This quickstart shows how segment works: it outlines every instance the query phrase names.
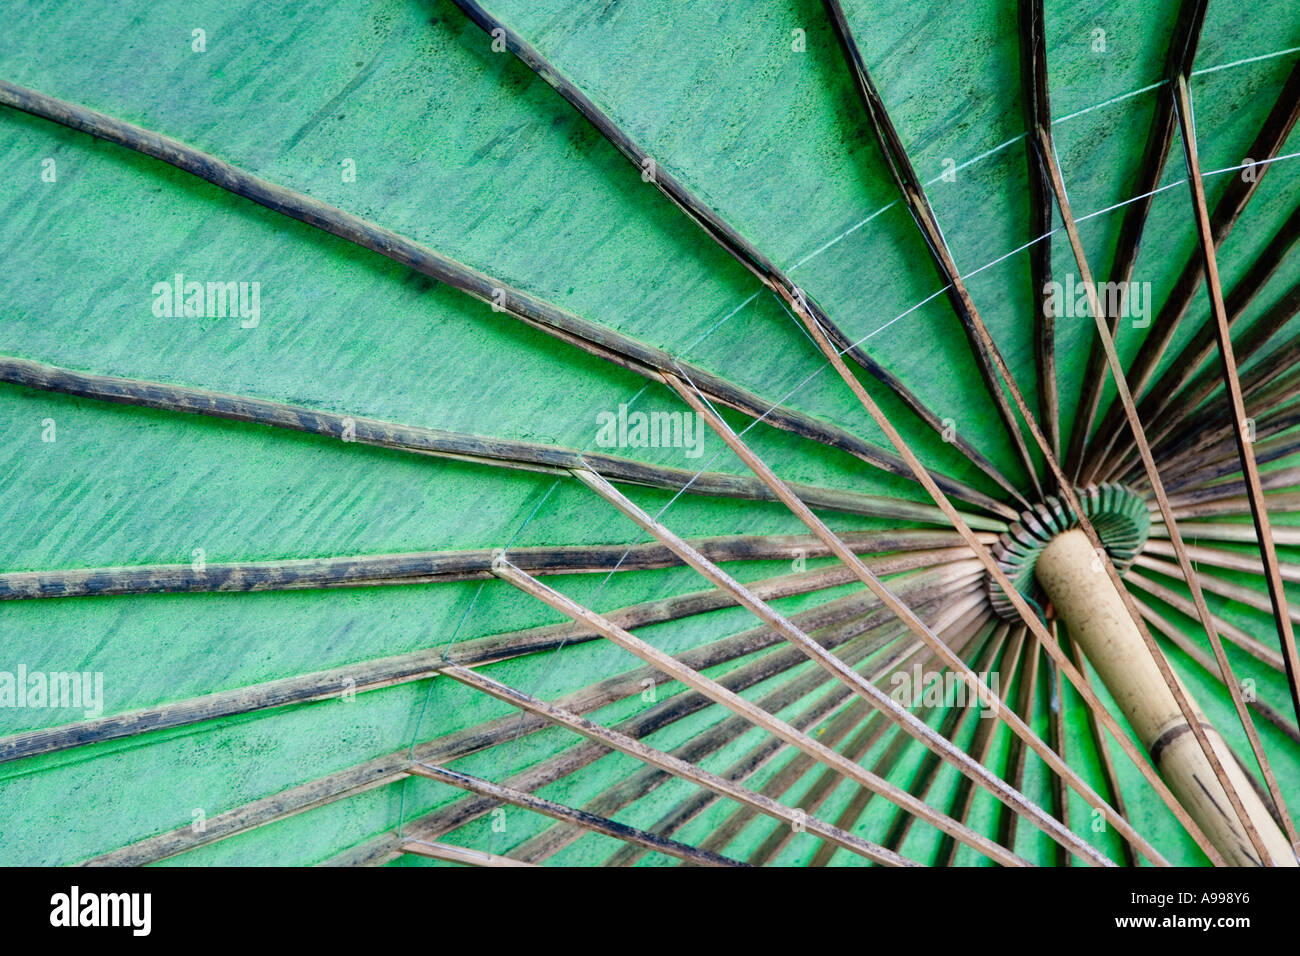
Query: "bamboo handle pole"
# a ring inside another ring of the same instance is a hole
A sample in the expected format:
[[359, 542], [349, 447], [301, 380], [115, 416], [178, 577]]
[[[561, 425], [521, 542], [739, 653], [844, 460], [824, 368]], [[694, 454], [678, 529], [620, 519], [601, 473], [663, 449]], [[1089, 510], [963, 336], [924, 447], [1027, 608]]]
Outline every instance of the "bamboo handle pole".
[[[1073, 639], [1081, 646], [1177, 798], [1227, 860], [1234, 865], [1259, 865], [1260, 861], [1187, 722], [1141, 638], [1113, 583], [1102, 569], [1084, 532], [1074, 529], [1055, 536], [1039, 557], [1034, 572]], [[1295, 855], [1229, 747], [1193, 702], [1198, 718], [1274, 863], [1284, 866], [1298, 866]]]

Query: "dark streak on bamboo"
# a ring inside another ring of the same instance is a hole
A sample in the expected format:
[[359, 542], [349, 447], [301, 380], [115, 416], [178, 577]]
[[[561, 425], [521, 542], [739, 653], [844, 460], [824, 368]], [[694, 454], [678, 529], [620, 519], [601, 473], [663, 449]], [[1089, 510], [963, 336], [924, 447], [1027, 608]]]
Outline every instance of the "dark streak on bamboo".
[[[1055, 357], [1055, 318], [1049, 284], [1052, 280], [1051, 240], [1034, 242], [1028, 251], [1035, 322], [1035, 354], [1039, 386], [1040, 414], [1050, 444], [1058, 460], [1061, 454], [1060, 410]], [[1043, 0], [1019, 0], [1020, 70], [1026, 129], [1049, 128], [1051, 116], [1043, 6]], [[1040, 145], [1030, 134], [1026, 139], [1029, 194], [1029, 235], [1035, 238], [1049, 235], [1052, 231], [1053, 205], [1050, 181], [1039, 153]], [[1055, 477], [1050, 474], [1046, 478], [1049, 492], [1055, 487]]]
[[[1154, 446], [1222, 383], [1213, 365], [1198, 374], [1198, 370], [1212, 357], [1215, 347], [1214, 317], [1208, 316], [1192, 339], [1172, 362], [1139, 404], [1139, 411]], [[1229, 294], [1226, 305], [1230, 325], [1235, 326], [1244, 311], [1276, 272], [1300, 236], [1300, 206], [1297, 206]], [[1242, 365], [1300, 309], [1300, 283], [1296, 283], [1233, 343], [1239, 361]], [[1130, 449], [1119, 449], [1098, 470], [1099, 475], [1114, 475], [1117, 464], [1129, 457]]]
[[[318, 588], [387, 586], [490, 579], [494, 549], [347, 556], [246, 562], [210, 562], [200, 568], [185, 564], [0, 572], [0, 600], [170, 593], [239, 593]], [[511, 548], [511, 562], [538, 575], [595, 573], [669, 568], [683, 564], [669, 549], [657, 543]], [[887, 561], [891, 570], [943, 562], [969, 550], [954, 532], [901, 531], [895, 532], [844, 532], [841, 537], [858, 554], [879, 555], [896, 550], [914, 556], [909, 562]], [[826, 558], [830, 550], [811, 534], [699, 538], [692, 544], [716, 562]], [[941, 543], [949, 547], [933, 550], [927, 546]]]
[[[839, 349], [890, 390], [913, 413], [938, 434], [945, 434], [945, 423], [895, 375], [874, 360], [864, 348], [853, 341], [804, 290], [797, 287], [786, 274], [672, 174], [657, 163], [628, 134], [525, 39], [487, 11], [475, 0], [454, 0], [459, 8], [484, 32], [504, 42], [506, 48], [569, 103], [682, 212], [769, 289], [783, 299], [800, 301], [816, 318]], [[945, 436], [968, 460], [1027, 508], [1028, 504], [1017, 488], [977, 449], [961, 435]]]
[[[405, 236], [307, 196], [257, 177], [242, 169], [171, 138], [0, 79], [0, 104], [49, 120], [158, 159], [235, 194], [376, 253], [459, 290], [531, 326], [654, 381], [660, 381], [660, 371], [688, 372], [701, 389], [722, 404], [806, 438], [840, 449], [886, 472], [907, 476], [903, 462], [838, 427], [780, 405], [773, 405], [717, 376], [682, 362], [661, 350], [567, 312], [423, 246]], [[956, 496], [997, 514], [1014, 517], [1011, 508], [953, 479], [936, 475]]]
[[[1230, 178], [1214, 210], [1209, 231], [1214, 249], [1218, 249], [1226, 239], [1272, 165], [1269, 161], [1278, 155], [1300, 115], [1300, 66], [1299, 62], [1289, 76], [1247, 155], [1261, 165], [1255, 166], [1249, 179], [1239, 174]], [[1203, 257], [1198, 249], [1190, 255], [1128, 369], [1128, 378], [1134, 395], [1141, 396], [1192, 303], [1205, 275]], [[1087, 454], [1092, 462], [1099, 463], [1110, 453], [1121, 422], [1120, 411], [1112, 408], [1097, 431], [1098, 445]], [[1171, 110], [1179, 81], [1186, 82], [1190, 74], [1190, 60], [1186, 69], [1167, 75], [1168, 87], [1161, 91], [1160, 110]], [[1148, 188], [1155, 189], [1155, 181]]]
[[[599, 467], [615, 481], [703, 495], [774, 501], [772, 493], [755, 479], [715, 472], [696, 473], [689, 470], [652, 465], [625, 458], [523, 441], [483, 437], [346, 415], [252, 397], [227, 394], [188, 387], [86, 373], [17, 358], [0, 356], [0, 380], [28, 387], [119, 403], [266, 425], [343, 440], [348, 433], [356, 443], [502, 467], [565, 475], [574, 468]], [[798, 484], [798, 493], [807, 495], [810, 506], [853, 513], [941, 523], [945, 520], [931, 508], [903, 500]], [[975, 526], [991, 523], [977, 518]]]
[[696, 865], [731, 867], [746, 866], [741, 862], [673, 840], [581, 810], [447, 768], [417, 761], [412, 767], [413, 773], [507, 803], [608, 836], [645, 847]]
[[901, 195], [929, 250], [934, 266], [945, 283], [949, 299], [966, 335], [973, 356], [989, 396], [997, 407], [1006, 431], [1019, 454], [1031, 484], [1040, 497], [1043, 492], [1036, 466], [1000, 381], [998, 371], [983, 338], [986, 333], [973, 301], [966, 289], [924, 190], [856, 44], [839, 0], [823, 0], [826, 10], [853, 77], [871, 128]]

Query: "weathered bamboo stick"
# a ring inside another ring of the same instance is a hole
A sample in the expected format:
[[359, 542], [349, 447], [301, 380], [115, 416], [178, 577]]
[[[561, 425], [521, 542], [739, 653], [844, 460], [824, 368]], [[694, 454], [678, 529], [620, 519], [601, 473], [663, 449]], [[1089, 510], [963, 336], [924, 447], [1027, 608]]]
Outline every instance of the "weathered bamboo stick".
[[[873, 659], [866, 677], [873, 682], [881, 681], [924, 648], [915, 639], [901, 642], [881, 659]], [[653, 832], [671, 833], [691, 820], [718, 798], [702, 792], [696, 799], [689, 800], [670, 811], [651, 828]], [[868, 717], [864, 728], [870, 739], [859, 747], [862, 731], [843, 751], [849, 759], [857, 762], [885, 729], [894, 726], [878, 710]], [[753, 814], [743, 808], [730, 817], [700, 845], [716, 849], [725, 846], [739, 830], [739, 825], [752, 818]], [[730, 768], [726, 775], [736, 774], [738, 779], [745, 779], [762, 765], [747, 755]], [[625, 847], [606, 861], [604, 865], [611, 866], [629, 865], [639, 859], [640, 851], [633, 847]], [[945, 633], [950, 624], [944, 619], [956, 620], [963, 615], [953, 613], [954, 605], [948, 605], [931, 623], [932, 630]], [[894, 626], [900, 631], [905, 629], [901, 621], [893, 621]], [[830, 744], [828, 731], [822, 741]], [[774, 797], [765, 786], [762, 792]], [[782, 748], [784, 743], [772, 738]]]
[[[492, 579], [491, 567], [497, 548], [257, 561], [212, 562], [198, 568], [188, 563], [0, 572], [0, 600], [168, 593], [247, 592], [439, 583]], [[665, 546], [653, 543], [511, 548], [511, 561], [537, 575], [602, 573], [677, 567], [684, 563]], [[880, 575], [947, 563], [972, 554], [955, 532], [842, 532], [840, 537]], [[693, 546], [716, 562], [808, 559], [828, 557], [832, 551], [812, 535], [716, 536], [692, 541]], [[947, 541], [951, 548], [925, 548], [926, 541]], [[857, 579], [845, 573], [840, 584]], [[982, 539], [992, 543], [997, 537], [987, 533]]]
[[643, 830], [521, 791], [441, 766], [417, 762], [411, 767], [412, 773], [445, 783], [556, 819], [571, 823], [590, 831], [634, 843], [696, 865], [735, 867], [746, 864], [677, 841], [651, 834]]
[[472, 866], [501, 867], [532, 867], [536, 865], [508, 857], [432, 841], [411, 840], [401, 844], [404, 852], [439, 860]]
[[[608, 623], [584, 607], [504, 562], [498, 562], [497, 572], [501, 577], [553, 607], [601, 631], [610, 640], [714, 701], [837, 770], [861, 786], [871, 789], [1004, 865], [1019, 866], [1026, 863], [965, 827], [960, 827], [892, 784], [877, 778], [814, 739], [797, 731], [786, 722], [762, 710], [717, 682], [681, 664], [673, 658], [627, 632]], [[783, 619], [774, 615], [770, 623], [784, 636], [795, 635], [798, 639], [791, 642], [807, 652], [807, 648], [815, 649], [810, 656], [829, 671], [878, 706], [898, 712], [899, 708], [841, 660], [830, 654]], [[1003, 797], [1032, 819], [1039, 822], [1032, 805], [1021, 796]], [[1073, 834], [1052, 834], [1071, 843]]]
[[[458, 6], [495, 41], [499, 39], [516, 57], [565, 99], [641, 172], [652, 170], [649, 182], [781, 300], [796, 296], [806, 303], [840, 350], [895, 394], [904, 405], [936, 433], [945, 434], [944, 420], [920, 400], [900, 379], [875, 360], [859, 342], [855, 343], [831, 318], [790, 280], [789, 276], [726, 220], [712, 204], [702, 200], [645, 151], [639, 144], [541, 52], [474, 0], [455, 0]], [[1023, 505], [1029, 505], [1019, 490], [970, 442], [960, 435], [945, 436], [965, 457]]]
[[[460, 290], [545, 333], [657, 382], [662, 371], [685, 372], [716, 400], [766, 423], [841, 449], [880, 469], [905, 477], [904, 463], [839, 427], [778, 403], [771, 403], [725, 379], [615, 331], [551, 305], [368, 220], [256, 176], [239, 167], [159, 133], [0, 79], [0, 103], [153, 157], [261, 205], [360, 246]], [[957, 497], [968, 500], [991, 513], [1014, 518], [1014, 510], [981, 491], [936, 473], [936, 478]]]
[[[834, 623], [815, 611], [803, 613], [805, 624], [817, 619], [830, 625], [814, 632], [818, 640], [850, 661], [870, 653], [897, 636], [884, 608], [868, 615]], [[505, 782], [519, 790], [532, 791], [552, 783], [606, 755], [606, 748], [590, 740], [532, 766]], [[671, 696], [613, 728], [639, 739], [707, 707], [712, 702], [701, 694], [689, 692]], [[472, 797], [432, 812], [408, 824], [405, 834], [433, 840], [492, 810], [497, 804], [489, 798]], [[804, 658], [796, 649], [784, 648], [721, 675], [718, 683], [738, 693], [797, 666]], [[389, 835], [349, 851], [331, 861], [335, 865], [378, 865], [398, 857], [397, 839]], [[819, 674], [814, 672], [791, 679], [758, 701], [760, 707], [779, 711], [814, 687]], [[469, 731], [478, 740], [483, 729], [500, 727], [512, 738], [545, 725], [545, 719], [531, 714], [493, 721]], [[728, 638], [713, 646], [728, 646], [729, 659], [736, 659], [757, 641], [765, 648], [781, 639], [762, 628]], [[575, 712], [589, 713], [599, 708], [591, 705], [589, 689], [553, 702]], [[643, 687], [647, 670], [665, 681], [668, 677], [654, 668], [641, 668], [627, 673], [638, 690]], [[711, 665], [694, 650], [681, 655], [680, 659], [701, 670]], [[673, 755], [693, 763], [697, 754], [690, 748], [673, 751]], [[926, 601], [927, 607], [943, 599], [937, 596]], [[421, 745], [416, 752], [427, 751], [430, 745]], [[845, 608], [851, 610], [855, 605], [846, 602]]]
[[544, 716], [551, 721], [634, 758], [733, 799], [756, 807], [766, 814], [785, 823], [805, 825], [809, 830], [878, 863], [893, 866], [912, 866], [917, 865], [880, 846], [847, 833], [814, 818], [804, 819], [793, 810], [719, 776], [627, 736], [595, 723], [472, 671], [451, 666], [447, 672], [452, 677], [522, 709]]

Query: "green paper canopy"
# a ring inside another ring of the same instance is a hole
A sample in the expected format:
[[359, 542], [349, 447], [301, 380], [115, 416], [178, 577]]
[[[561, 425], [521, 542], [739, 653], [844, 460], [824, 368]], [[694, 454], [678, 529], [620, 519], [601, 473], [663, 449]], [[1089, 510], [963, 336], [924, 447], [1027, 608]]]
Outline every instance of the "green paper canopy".
[[[1300, 603], [1296, 350], [1300, 21], [1288, 3], [1160, 2], [1091, 13], [1060, 3], [755, 2], [692, 4], [439, 0], [237, 8], [205, 1], [178, 9], [127, 1], [19, 4], [0, 13], [0, 422], [0, 608], [0, 863], [222, 865], [1089, 863], [1205, 865], [1212, 859], [1157, 790], [1126, 718], [1027, 576], [1028, 618], [1008, 608], [988, 565], [1048, 497], [1121, 483], [1146, 504], [1151, 531], [1122, 578], [1156, 644], [1282, 820], [1300, 785], [1292, 620]], [[1116, 390], [1080, 266], [1126, 295], [1103, 302], [1133, 407]], [[979, 674], [1001, 703], [979, 700], [926, 641], [928, 634]], [[1277, 786], [1262, 771], [1233, 695], [1242, 699]], [[1125, 410], [1138, 417], [1159, 481], [1145, 468]], [[1225, 378], [1217, 319], [1228, 321], [1236, 369]], [[1224, 304], [1217, 310], [1204, 277], [1209, 244]], [[1188, 172], [1184, 129], [1194, 122], [1198, 176]], [[623, 633], [676, 662], [638, 659]], [[859, 556], [884, 601], [830, 541]], [[1054, 654], [1077, 665], [1082, 693]]]

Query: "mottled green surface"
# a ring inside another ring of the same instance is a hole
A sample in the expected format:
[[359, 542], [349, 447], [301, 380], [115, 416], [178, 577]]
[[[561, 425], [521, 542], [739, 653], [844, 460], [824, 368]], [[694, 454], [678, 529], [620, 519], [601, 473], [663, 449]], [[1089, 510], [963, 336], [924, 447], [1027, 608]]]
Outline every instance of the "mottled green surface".
[[[673, 352], [758, 392], [884, 443], [850, 393], [821, 364], [798, 324], [541, 81], [490, 43], [450, 2], [163, 7], [130, 2], [9, 4], [0, 29], [0, 76], [172, 135], [265, 177], [367, 217], [570, 310]], [[635, 399], [641, 409], [677, 408], [675, 397], [392, 264], [143, 157], [7, 110], [0, 119], [0, 352], [102, 373], [188, 384], [421, 425], [584, 448], [594, 441], [596, 414]], [[650, 152], [816, 297], [832, 317], [894, 371], [1020, 484], [1024, 479], [942, 296], [887, 326], [941, 286], [870, 136], [833, 39], [814, 0], [693, 4], [496, 0], [488, 6], [533, 42]], [[208, 562], [399, 551], [644, 540], [633, 526], [576, 484], [246, 426], [0, 387], [0, 570], [187, 562], [198, 547]], [[7, 603], [0, 668], [102, 670], [110, 713], [556, 620], [545, 607], [495, 582], [255, 595], [150, 596]], [[510, 711], [448, 680], [435, 680], [0, 765], [0, 863], [70, 863], [408, 746]], [[1015, 23], [1006, 3], [917, 4], [855, 1], [845, 8], [964, 273], [994, 262], [1029, 241]], [[1056, 138], [1074, 209], [1081, 216], [1129, 199], [1155, 93], [1069, 116], [1157, 81], [1176, 4], [1162, 1], [1094, 15], [1051, 1], [1046, 10]], [[173, 863], [309, 863], [324, 860], [458, 795], [449, 787], [412, 779], [176, 857]], [[1193, 86], [1204, 169], [1239, 163], [1295, 54], [1196, 76]], [[971, 277], [970, 288], [1026, 394], [1035, 402], [1027, 256], [1022, 250]], [[1300, 27], [1287, 3], [1211, 4], [1197, 66], [1212, 67], [1296, 45]], [[926, 500], [920, 488], [783, 433], [759, 426], [745, 437], [786, 478]], [[154, 317], [150, 288], [174, 275], [261, 282], [262, 324]], [[639, 491], [632, 496], [683, 535], [800, 531], [784, 508]], [[588, 644], [489, 667], [488, 674], [547, 698], [637, 664], [611, 645]], [[1157, 196], [1136, 272], [1161, 301], [1193, 246], [1185, 186]], [[1219, 260], [1230, 288], [1300, 195], [1290, 163], [1271, 172]], [[700, 588], [700, 578], [680, 569], [562, 581], [565, 593], [604, 609]], [[1180, 863], [1201, 857], [1116, 749], [1133, 823]], [[572, 734], [551, 729], [456, 764], [496, 781], [572, 743]], [[734, 609], [642, 632], [663, 650], [682, 650], [753, 625]], [[884, 395], [879, 398], [927, 462], [992, 492], [995, 487]], [[1092, 331], [1088, 319], [1058, 327], [1058, 358], [1067, 432]], [[576, 806], [639, 765], [613, 754], [541, 792]], [[503, 835], [485, 817], [454, 834], [463, 846], [508, 850], [547, 825], [515, 810]], [[1244, 742], [1224, 692], [1174, 650], [1172, 657], [1212, 719], [1240, 749]], [[1101, 779], [1079, 701], [1066, 692], [1067, 755], [1095, 785]], [[1099, 274], [1114, 254], [1120, 211], [1086, 221], [1082, 238]], [[647, 826], [693, 788], [673, 781], [617, 816]], [[714, 706], [649, 738], [667, 750], [726, 715]], [[1287, 793], [1300, 792], [1296, 751], [1260, 724]], [[0, 735], [66, 721], [60, 711], [0, 710]], [[1265, 699], [1285, 704], [1282, 679], [1230, 650]], [[553, 862], [600, 862], [615, 841], [588, 835]], [[696, 843], [735, 809], [722, 800], [678, 834]], [[675, 467], [703, 467], [723, 446], [710, 434], [704, 458], [628, 450]], [[1248, 312], [1251, 321], [1297, 277], [1293, 259]], [[777, 862], [806, 863], [820, 844], [806, 833], [793, 838]], [[1091, 833], [1089, 809], [1074, 799], [1073, 827], [1115, 854], [1114, 835]], [[1050, 785], [1040, 762], [1029, 761], [1024, 792], [1047, 805]], [[1049, 842], [1022, 824], [1016, 851], [1047, 862]], [[1223, 615], [1267, 639], [1268, 616], [1229, 606]], [[761, 739], [753, 732], [704, 762], [720, 770]], [[918, 823], [902, 852], [925, 859], [936, 832]], [[896, 810], [875, 799], [856, 829], [874, 833]], [[743, 858], [775, 824], [752, 825], [728, 852]], [[636, 696], [592, 715], [609, 724], [646, 706]], [[971, 825], [995, 827], [994, 800], [978, 795]], [[1042, 671], [1034, 729], [1045, 734], [1050, 690]], [[907, 786], [921, 757], [914, 747], [889, 778]], [[930, 795], [942, 807], [957, 775], [944, 767]], [[782, 573], [788, 564], [735, 568], [744, 580]], [[996, 770], [1007, 757], [1009, 732], [999, 729], [990, 754]], [[842, 784], [821, 812], [832, 820], [853, 793]], [[1074, 267], [1060, 234], [1052, 238], [1057, 273]], [[1120, 350], [1130, 356], [1143, 333], [1122, 327]], [[777, 603], [789, 611], [821, 603], [823, 595]], [[1091, 51], [1094, 27], [1107, 30], [1108, 52]], [[207, 52], [190, 50], [193, 28], [207, 31]], [[726, 452], [708, 467], [745, 473]], [[40, 180], [43, 159], [55, 159], [57, 182]], [[57, 442], [40, 441], [44, 419], [57, 423]], [[793, 29], [806, 30], [807, 51], [791, 50]], [[868, 767], [893, 739], [891, 731], [865, 757]], [[837, 529], [871, 523], [828, 515]], [[1176, 151], [1165, 181], [1183, 175]], [[1225, 177], [1207, 179], [1212, 203]], [[951, 158], [957, 181], [938, 179]]]

